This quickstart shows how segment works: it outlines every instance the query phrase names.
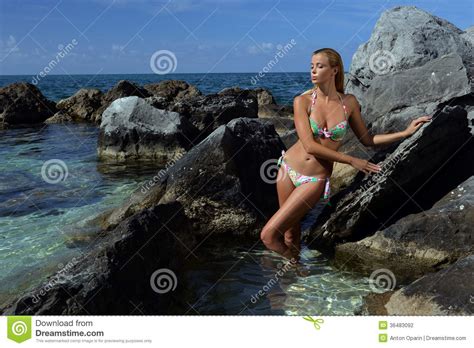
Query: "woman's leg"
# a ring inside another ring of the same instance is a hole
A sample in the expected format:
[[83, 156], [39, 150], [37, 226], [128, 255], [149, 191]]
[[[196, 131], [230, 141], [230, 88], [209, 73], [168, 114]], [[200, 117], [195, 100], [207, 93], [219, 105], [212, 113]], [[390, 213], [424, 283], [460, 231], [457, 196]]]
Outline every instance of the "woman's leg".
[[[281, 207], [293, 191], [295, 187], [289, 176], [285, 171], [284, 166], [281, 166], [278, 174], [276, 186], [278, 195], [279, 207]], [[285, 245], [293, 251], [293, 258], [298, 259], [300, 247], [301, 232], [300, 223], [297, 223], [293, 226], [292, 226], [284, 232], [284, 236], [282, 239]]]
[[[287, 258], [292, 258], [294, 251], [285, 244], [283, 237], [285, 232], [300, 222], [307, 212], [312, 209], [319, 200], [325, 185], [325, 180], [319, 180], [316, 182], [308, 182], [293, 189], [280, 208], [270, 219], [264, 227], [261, 233], [261, 238], [266, 247], [282, 255]], [[292, 243], [297, 244], [294, 240]], [[290, 179], [285, 177], [285, 180]]]

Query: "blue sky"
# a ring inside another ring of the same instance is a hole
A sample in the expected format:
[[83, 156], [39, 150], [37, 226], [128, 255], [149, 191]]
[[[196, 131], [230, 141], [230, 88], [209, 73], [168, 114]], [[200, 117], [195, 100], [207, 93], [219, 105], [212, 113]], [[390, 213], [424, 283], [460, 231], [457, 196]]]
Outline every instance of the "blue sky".
[[474, 5], [472, 0], [449, 1], [445, 0], [401, 1], [379, 0], [364, 1], [346, 0], [281, 1], [259, 0], [255, 1], [235, 0], [172, 0], [0, 0], [0, 74], [38, 74], [55, 59], [59, 63], [51, 69], [50, 74], [153, 73], [152, 66], [157, 66], [157, 60], [149, 61], [156, 52], [169, 51], [174, 55], [172, 65], [175, 73], [250, 72], [260, 72], [280, 48], [294, 40], [291, 48], [271, 71], [308, 71], [311, 52], [322, 47], [333, 47], [343, 55], [345, 70], [349, 70], [351, 59], [358, 46], [369, 38], [376, 21], [384, 10], [400, 5], [413, 5], [448, 20], [463, 30], [474, 24]]

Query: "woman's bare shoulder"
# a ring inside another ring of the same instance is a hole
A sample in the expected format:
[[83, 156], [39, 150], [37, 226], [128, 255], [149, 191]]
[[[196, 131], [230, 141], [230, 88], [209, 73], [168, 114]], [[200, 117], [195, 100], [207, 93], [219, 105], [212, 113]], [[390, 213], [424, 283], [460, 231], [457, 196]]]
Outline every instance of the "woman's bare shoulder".
[[348, 106], [350, 110], [350, 113], [352, 116], [352, 112], [357, 109], [359, 111], [360, 111], [361, 107], [355, 95], [349, 93], [347, 94], [342, 94], [343, 102]]

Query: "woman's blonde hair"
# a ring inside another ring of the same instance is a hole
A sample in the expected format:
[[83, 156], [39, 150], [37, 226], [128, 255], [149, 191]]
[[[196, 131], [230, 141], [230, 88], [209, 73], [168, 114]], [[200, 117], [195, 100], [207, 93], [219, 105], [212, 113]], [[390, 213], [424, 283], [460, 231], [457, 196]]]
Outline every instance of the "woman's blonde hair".
[[[344, 71], [342, 58], [338, 52], [331, 48], [322, 48], [313, 52], [311, 57], [319, 53], [324, 53], [328, 57], [329, 63], [332, 68], [338, 67], [338, 71], [335, 77], [335, 82], [336, 90], [341, 93], [344, 93]], [[315, 83], [313, 88], [306, 91], [301, 95], [307, 94], [312, 92], [317, 86]]]

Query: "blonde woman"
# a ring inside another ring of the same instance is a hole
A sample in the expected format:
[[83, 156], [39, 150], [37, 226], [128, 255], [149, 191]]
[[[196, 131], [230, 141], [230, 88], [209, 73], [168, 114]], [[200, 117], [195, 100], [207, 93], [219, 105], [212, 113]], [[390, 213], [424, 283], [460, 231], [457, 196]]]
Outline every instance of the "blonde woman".
[[330, 179], [334, 162], [345, 163], [367, 174], [380, 172], [381, 167], [364, 159], [353, 157], [338, 151], [342, 140], [350, 127], [360, 142], [365, 146], [386, 145], [412, 135], [422, 124], [431, 120], [431, 116], [423, 116], [411, 121], [410, 125], [403, 131], [394, 133], [370, 135], [360, 113], [360, 106], [355, 96], [351, 94], [344, 94], [344, 72], [342, 59], [338, 52], [330, 48], [323, 48], [313, 52], [311, 62], [311, 80], [315, 87], [294, 98], [294, 120], [298, 141], [286, 151], [282, 151], [282, 155], [278, 161], [279, 169], [277, 179], [277, 189], [280, 208], [269, 220], [261, 232], [261, 239], [267, 248], [276, 252], [287, 258], [299, 260], [301, 230], [300, 225], [301, 220], [315, 205], [323, 194], [325, 200], [329, 200], [330, 190]]

